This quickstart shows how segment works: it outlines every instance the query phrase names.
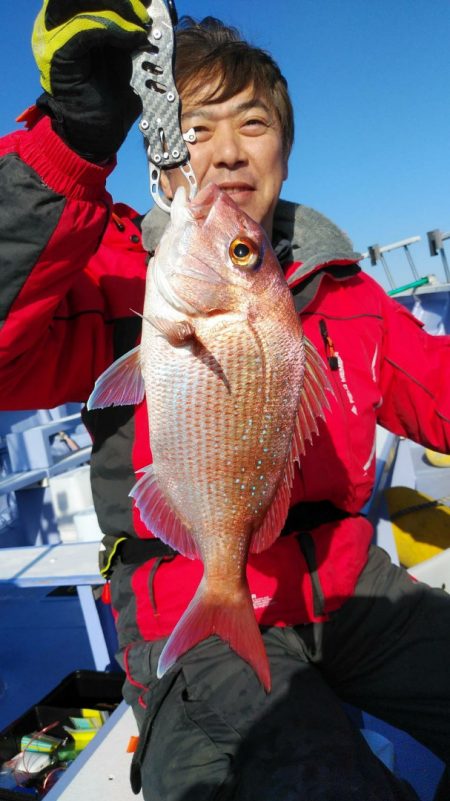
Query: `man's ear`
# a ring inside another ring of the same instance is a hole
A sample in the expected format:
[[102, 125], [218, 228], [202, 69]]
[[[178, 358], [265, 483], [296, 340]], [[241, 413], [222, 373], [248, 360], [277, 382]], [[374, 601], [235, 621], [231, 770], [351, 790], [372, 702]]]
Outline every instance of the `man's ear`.
[[161, 169], [160, 178], [160, 185], [162, 190], [164, 194], [168, 200], [172, 200], [174, 195], [173, 189], [172, 189], [170, 181], [166, 171]]
[[283, 181], [285, 181], [288, 177], [288, 159], [286, 158], [285, 160], [283, 172]]

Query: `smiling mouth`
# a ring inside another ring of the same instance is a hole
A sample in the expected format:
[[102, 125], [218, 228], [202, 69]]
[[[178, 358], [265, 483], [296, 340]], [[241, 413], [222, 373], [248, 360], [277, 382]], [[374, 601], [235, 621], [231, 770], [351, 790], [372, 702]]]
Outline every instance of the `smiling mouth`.
[[248, 184], [244, 183], [225, 183], [227, 182], [219, 184], [220, 189], [230, 195], [237, 194], [245, 192], [250, 192], [254, 191], [254, 187]]

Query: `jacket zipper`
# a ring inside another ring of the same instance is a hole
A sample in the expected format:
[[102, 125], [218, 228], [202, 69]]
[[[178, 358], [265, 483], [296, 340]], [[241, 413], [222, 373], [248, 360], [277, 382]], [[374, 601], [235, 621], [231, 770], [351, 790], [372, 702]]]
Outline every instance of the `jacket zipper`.
[[338, 370], [339, 366], [338, 360], [335, 353], [334, 343], [329, 335], [325, 320], [322, 318], [319, 322], [319, 328], [324, 342], [327, 360], [329, 364], [331, 370], [335, 371]]

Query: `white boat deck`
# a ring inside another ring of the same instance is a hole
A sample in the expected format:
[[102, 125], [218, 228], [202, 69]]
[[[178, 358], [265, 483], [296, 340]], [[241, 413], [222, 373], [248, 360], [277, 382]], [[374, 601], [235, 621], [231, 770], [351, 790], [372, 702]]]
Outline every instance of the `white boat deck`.
[[126, 752], [130, 737], [137, 736], [137, 726], [131, 709], [123, 701], [99, 732], [53, 787], [45, 796], [46, 801], [98, 801], [103, 798], [112, 801], [143, 801], [142, 792], [135, 796], [130, 787], [129, 774], [132, 754]]

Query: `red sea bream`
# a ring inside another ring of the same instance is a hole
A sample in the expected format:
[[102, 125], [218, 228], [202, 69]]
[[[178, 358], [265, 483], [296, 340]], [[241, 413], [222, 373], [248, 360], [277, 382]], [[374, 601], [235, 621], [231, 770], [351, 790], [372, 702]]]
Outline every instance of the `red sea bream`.
[[262, 638], [254, 616], [246, 575], [247, 553], [267, 549], [279, 535], [287, 515], [295, 463], [300, 461], [306, 439], [311, 440], [326, 401], [327, 384], [320, 358], [303, 335], [298, 315], [278, 261], [262, 228], [241, 211], [227, 194], [212, 185], [202, 190], [194, 201], [188, 204], [183, 188], [178, 190], [172, 204], [171, 219], [148, 270], [141, 345], [115, 363], [99, 379], [89, 402], [90, 408], [140, 402], [146, 392], [153, 464], [145, 468], [131, 494], [149, 531], [188, 557], [201, 559], [205, 572], [193, 600], [173, 631], [161, 655], [157, 675], [163, 675], [183, 653], [212, 634], [218, 635], [252, 666], [266, 690], [270, 691], [270, 669]]

